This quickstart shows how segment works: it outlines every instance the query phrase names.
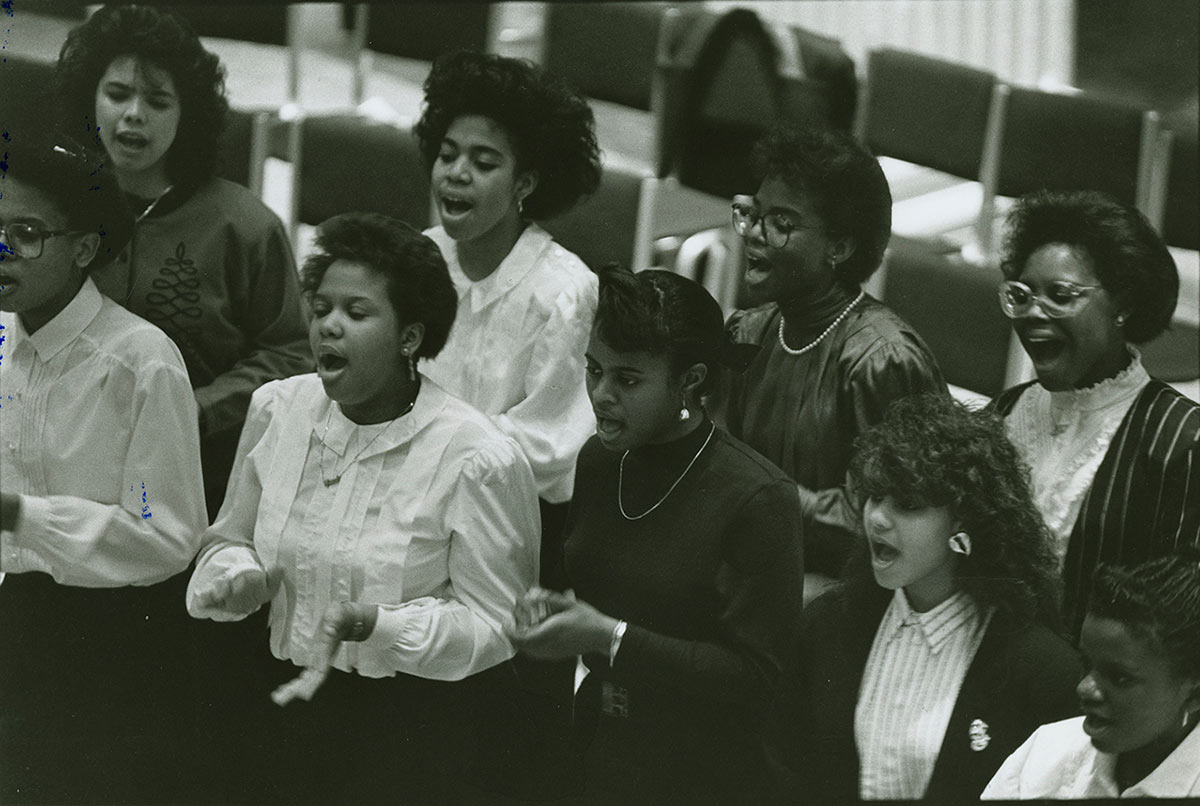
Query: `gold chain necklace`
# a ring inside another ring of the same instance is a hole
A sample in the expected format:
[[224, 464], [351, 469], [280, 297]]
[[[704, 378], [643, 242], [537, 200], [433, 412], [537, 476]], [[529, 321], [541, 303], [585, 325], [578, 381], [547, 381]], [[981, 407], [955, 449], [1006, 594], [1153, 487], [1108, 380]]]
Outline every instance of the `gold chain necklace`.
[[865, 295], [865, 291], [861, 289], [858, 295], [816, 339], [804, 347], [797, 349], [791, 348], [786, 344], [784, 336], [784, 317], [781, 311], [778, 335], [779, 343], [786, 353], [793, 356], [803, 355], [823, 341], [829, 334], [850, 312]]
[[618, 495], [618, 504], [620, 513], [628, 520], [635, 521], [645, 517], [657, 509], [669, 496], [685, 477], [709, 443], [715, 431], [715, 423], [710, 428], [710, 432], [695, 455], [685, 468], [683, 472], [662, 497], [657, 502], [644, 512], [638, 515], [632, 516], [627, 513], [623, 505], [622, 495], [624, 462], [630, 451], [625, 451], [621, 458], [619, 466]]

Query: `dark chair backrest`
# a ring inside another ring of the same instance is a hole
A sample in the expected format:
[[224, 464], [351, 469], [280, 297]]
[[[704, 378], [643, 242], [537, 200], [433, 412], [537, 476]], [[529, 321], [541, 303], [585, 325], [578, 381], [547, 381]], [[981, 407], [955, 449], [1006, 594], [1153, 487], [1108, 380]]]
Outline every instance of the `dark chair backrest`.
[[[0, 63], [0, 131], [16, 130], [33, 131], [55, 126], [58, 122], [54, 105], [47, 102], [54, 95], [54, 61], [43, 61], [8, 53]], [[82, 140], [86, 132], [82, 125], [67, 132], [77, 140]]]
[[1200, 123], [1200, 108], [1194, 97], [1185, 105], [1164, 115], [1164, 124], [1173, 133], [1163, 234], [1167, 244], [1189, 249], [1200, 249], [1200, 158], [1200, 139], [1197, 134]]
[[967, 66], [901, 50], [885, 48], [869, 53], [859, 138], [876, 156], [887, 156], [924, 166], [973, 181], [979, 178], [996, 80], [992, 73]]
[[485, 51], [488, 45], [491, 4], [479, 2], [457, 2], [382, 2], [359, 4], [367, 7], [366, 48], [372, 51], [412, 59], [432, 62], [444, 52], [462, 49]]
[[1082, 94], [1067, 94], [1014, 86], [1009, 89], [1003, 119], [995, 188], [998, 195], [1015, 197], [1036, 189], [1069, 190], [1090, 189], [1110, 193], [1125, 204], [1138, 205], [1143, 201], [1139, 185], [1143, 178], [1144, 109]]
[[956, 254], [945, 254], [926, 242], [894, 236], [885, 256], [886, 276], [882, 300], [915, 329], [932, 351], [948, 383], [992, 397], [1004, 389], [1011, 336], [1010, 323], [1001, 312], [997, 298], [997, 288], [1000, 278], [995, 266], [969, 263]]
[[295, 183], [295, 221], [315, 225], [334, 215], [349, 211], [378, 212], [400, 219], [419, 229], [428, 228], [430, 221], [429, 172], [425, 167], [414, 135], [411, 130], [348, 113], [306, 117], [301, 119]]
[[632, 258], [640, 189], [644, 172], [606, 162], [599, 187], [593, 195], [562, 215], [541, 224], [562, 245], [576, 254], [590, 267], [597, 268], [611, 262], [619, 262], [628, 266]]
[[663, 2], [591, 2], [555, 3], [546, 6], [543, 64], [547, 70], [562, 77], [575, 89], [586, 96], [649, 111], [651, 107], [651, 88], [663, 15], [670, 4]]

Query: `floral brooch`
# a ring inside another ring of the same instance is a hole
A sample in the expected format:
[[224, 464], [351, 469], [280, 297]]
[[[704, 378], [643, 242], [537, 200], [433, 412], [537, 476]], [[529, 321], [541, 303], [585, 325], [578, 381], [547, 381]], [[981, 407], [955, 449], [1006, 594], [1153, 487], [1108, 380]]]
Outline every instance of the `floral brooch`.
[[970, 723], [969, 730], [970, 746], [972, 751], [977, 752], [983, 751], [991, 741], [991, 737], [988, 733], [988, 727], [987, 723], [980, 719], [976, 718]]

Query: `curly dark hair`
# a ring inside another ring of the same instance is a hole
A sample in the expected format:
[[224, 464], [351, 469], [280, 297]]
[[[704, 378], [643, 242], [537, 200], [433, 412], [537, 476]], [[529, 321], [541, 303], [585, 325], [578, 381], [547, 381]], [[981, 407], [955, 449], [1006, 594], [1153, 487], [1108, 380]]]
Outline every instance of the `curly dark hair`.
[[838, 279], [845, 287], [855, 289], [875, 272], [881, 263], [891, 234], [892, 197], [886, 178], [877, 160], [849, 134], [836, 130], [775, 127], [755, 145], [752, 157], [755, 172], [759, 179], [780, 178], [812, 199], [814, 208], [833, 236], [853, 238], [855, 246], [853, 253], [837, 266]]
[[635, 274], [620, 264], [612, 263], [599, 270], [599, 299], [594, 326], [601, 339], [613, 349], [622, 352], [646, 352], [667, 355], [673, 372], [682, 372], [698, 362], [707, 366], [707, 373], [696, 394], [701, 396], [713, 386], [720, 370], [719, 359], [724, 336], [722, 311], [718, 303], [702, 285], [667, 270], [646, 270]]
[[167, 177], [176, 184], [194, 184], [217, 174], [220, 136], [224, 129], [228, 107], [225, 91], [225, 71], [216, 55], [205, 50], [190, 23], [166, 9], [134, 5], [107, 5], [96, 11], [88, 20], [71, 31], [61, 49], [56, 69], [56, 87], [61, 103], [65, 130], [86, 134], [86, 142], [100, 145], [95, 114], [97, 85], [115, 58], [126, 55], [166, 71], [173, 79], [179, 98], [181, 115], [175, 138], [166, 156]]
[[316, 235], [315, 250], [304, 262], [300, 276], [300, 289], [307, 298], [317, 291], [327, 270], [335, 261], [344, 260], [362, 264], [386, 276], [389, 297], [401, 326], [416, 323], [424, 324], [424, 337], [414, 357], [435, 357], [442, 349], [447, 339], [457, 311], [457, 295], [441, 252], [432, 240], [404, 222], [381, 214], [353, 212], [332, 217], [321, 224]]
[[[900, 398], [888, 408], [883, 421], [857, 438], [849, 470], [852, 490], [862, 505], [869, 498], [891, 497], [905, 508], [948, 507], [971, 539], [972, 551], [957, 564], [958, 583], [983, 607], [993, 605], [1014, 615], [1019, 622], [1039, 618], [1057, 629], [1058, 583], [1050, 535], [1031, 498], [1028, 470], [1005, 434], [1003, 420], [993, 412], [972, 410], [945, 395], [926, 394]], [[857, 573], [869, 575], [865, 540], [854, 558]]]
[[1168, 327], [1178, 299], [1179, 281], [1176, 265], [1165, 244], [1142, 213], [1106, 194], [1094, 191], [1040, 191], [1020, 198], [1007, 218], [1004, 251], [1001, 266], [1005, 279], [1019, 279], [1031, 254], [1046, 244], [1061, 243], [1082, 251], [1089, 259], [1101, 284], [1129, 312], [1123, 330], [1128, 341], [1137, 344], [1150, 341]]
[[507, 132], [515, 149], [518, 171], [535, 170], [539, 179], [535, 190], [523, 201], [524, 216], [530, 220], [547, 220], [566, 211], [598, 187], [600, 176], [600, 157], [594, 129], [594, 115], [586, 100], [562, 81], [527, 61], [468, 51], [456, 51], [438, 58], [424, 84], [425, 109], [415, 128], [427, 168], [431, 170], [447, 131], [457, 117], [476, 114], [493, 120]]
[[1174, 554], [1147, 561], [1133, 567], [1102, 565], [1097, 567], [1088, 606], [1088, 614], [1119, 620], [1132, 628], [1139, 629], [1159, 639], [1176, 673], [1186, 678], [1200, 680], [1200, 551], [1193, 547], [1185, 547]]
[[64, 135], [16, 128], [1, 135], [0, 150], [5, 156], [0, 162], [0, 195], [4, 195], [4, 182], [11, 178], [40, 191], [65, 215], [69, 229], [100, 235], [100, 239], [96, 254], [87, 268], [89, 272], [116, 258], [133, 234], [133, 219], [114, 175], [95, 155]]

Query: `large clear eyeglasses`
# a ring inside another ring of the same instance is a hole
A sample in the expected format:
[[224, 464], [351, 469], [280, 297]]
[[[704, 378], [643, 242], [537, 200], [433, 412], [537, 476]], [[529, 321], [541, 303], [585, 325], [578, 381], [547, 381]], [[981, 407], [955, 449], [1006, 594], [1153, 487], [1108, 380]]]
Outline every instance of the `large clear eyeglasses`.
[[732, 222], [734, 230], [740, 237], [747, 237], [756, 225], [761, 222], [763, 235], [769, 247], [779, 249], [786, 246], [793, 231], [797, 229], [817, 229], [821, 227], [794, 223], [790, 217], [782, 213], [772, 213], [762, 214], [751, 204], [741, 201], [734, 201], [731, 206], [732, 212]]
[[46, 239], [74, 232], [76, 230], [45, 230], [29, 224], [19, 223], [11, 223], [6, 225], [0, 225], [0, 235], [2, 239], [0, 243], [0, 260], [4, 254], [12, 254], [27, 259], [36, 259], [42, 256]]
[[1011, 280], [1000, 283], [999, 289], [999, 299], [1001, 307], [1007, 317], [1016, 318], [1028, 315], [1036, 303], [1049, 318], [1064, 318], [1076, 315], [1088, 304], [1091, 292], [1103, 287], [1099, 285], [1081, 285], [1062, 280], [1049, 283], [1041, 293], [1035, 293], [1031, 287], [1019, 281]]

